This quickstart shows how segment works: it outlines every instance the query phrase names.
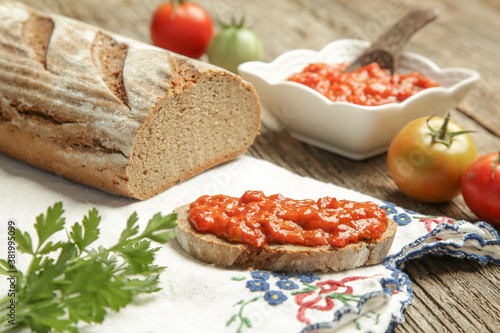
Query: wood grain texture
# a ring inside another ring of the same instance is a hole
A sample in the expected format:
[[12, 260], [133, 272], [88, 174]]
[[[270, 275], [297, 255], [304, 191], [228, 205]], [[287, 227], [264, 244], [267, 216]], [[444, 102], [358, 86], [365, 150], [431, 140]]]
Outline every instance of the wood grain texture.
[[[480, 71], [482, 79], [452, 114], [453, 119], [469, 129], [477, 131], [472, 135], [480, 155], [500, 149], [500, 41], [498, 35], [500, 28], [500, 6], [497, 0], [446, 0], [440, 1], [422, 0], [367, 1], [357, 0], [286, 0], [264, 1], [226, 0], [222, 1], [196, 0], [216, 18], [228, 21], [233, 15], [246, 17], [246, 21], [263, 40], [266, 61], [270, 61], [282, 53], [295, 48], [319, 49], [333, 40], [341, 38], [355, 38], [372, 41], [411, 8], [433, 6], [440, 10], [439, 18], [414, 35], [405, 50], [416, 52], [430, 58], [441, 67], [464, 67]], [[408, 309], [405, 323], [395, 328], [394, 332], [500, 332], [500, 299], [499, 295], [500, 267], [491, 265], [484, 266], [468, 261], [445, 258], [429, 258], [407, 263], [405, 271], [413, 282], [414, 302]], [[361, 162], [355, 162], [300, 142], [290, 137], [279, 123], [268, 114], [263, 117], [261, 134], [247, 154], [270, 161], [295, 173], [363, 192], [409, 209], [431, 215], [443, 215], [471, 221], [477, 220], [460, 197], [448, 203], [436, 205], [422, 204], [402, 195], [388, 175], [384, 154]], [[126, 0], [80, 0], [22, 0], [41, 10], [63, 14], [148, 43], [151, 13], [163, 0], [138, 1]]]

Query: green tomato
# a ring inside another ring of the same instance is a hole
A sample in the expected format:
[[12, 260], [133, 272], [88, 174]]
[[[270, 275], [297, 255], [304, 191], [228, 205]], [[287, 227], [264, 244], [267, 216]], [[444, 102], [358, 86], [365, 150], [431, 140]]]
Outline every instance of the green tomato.
[[244, 27], [241, 25], [226, 26], [213, 37], [208, 47], [207, 53], [210, 63], [228, 70], [234, 73], [237, 73], [238, 66], [242, 63], [250, 61], [257, 61], [262, 59], [263, 53], [263, 48], [262, 43], [258, 36], [252, 31], [249, 29]]

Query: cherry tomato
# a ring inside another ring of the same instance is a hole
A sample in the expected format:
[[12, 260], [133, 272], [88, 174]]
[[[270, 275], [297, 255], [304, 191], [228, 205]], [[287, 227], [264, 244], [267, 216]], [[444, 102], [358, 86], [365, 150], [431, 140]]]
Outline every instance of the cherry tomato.
[[204, 54], [213, 35], [213, 23], [209, 14], [200, 6], [194, 3], [181, 1], [180, 4], [164, 3], [158, 7], [153, 16], [151, 26], [151, 38], [154, 45], [192, 58], [199, 58]]
[[236, 24], [233, 21], [233, 24], [228, 26], [223, 26], [222, 30], [216, 34], [210, 43], [207, 52], [210, 62], [215, 65], [222, 67], [234, 73], [237, 73], [238, 66], [244, 62], [261, 60], [263, 53], [263, 48], [262, 43], [258, 36], [251, 30], [243, 26], [243, 22]]
[[395, 182], [401, 191], [410, 197], [423, 202], [433, 203], [449, 201], [460, 194], [461, 181], [463, 173], [468, 165], [477, 157], [476, 148], [469, 134], [460, 125], [450, 120], [449, 113], [446, 118], [436, 117], [416, 119], [402, 128], [392, 141], [387, 154], [388, 169], [391, 177]]
[[472, 162], [467, 168], [462, 178], [462, 194], [465, 201], [468, 206], [475, 215], [482, 220], [495, 225], [500, 225], [500, 152], [485, 154]]

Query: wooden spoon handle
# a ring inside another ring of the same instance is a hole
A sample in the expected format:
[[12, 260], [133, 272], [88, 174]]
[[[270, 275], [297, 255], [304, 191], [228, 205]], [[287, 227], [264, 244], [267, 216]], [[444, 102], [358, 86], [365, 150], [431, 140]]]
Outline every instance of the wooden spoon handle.
[[438, 15], [438, 11], [435, 9], [422, 9], [411, 11], [391, 28], [382, 35], [372, 46], [373, 48], [386, 50], [393, 53], [398, 52], [404, 47], [411, 36], [418, 30], [430, 22], [436, 19]]
[[381, 67], [390, 69], [393, 73], [396, 67], [397, 58], [408, 41], [413, 34], [428, 23], [436, 19], [438, 15], [437, 9], [417, 9], [411, 11], [390, 28], [382, 35], [349, 66], [348, 71], [352, 71], [364, 66], [372, 62], [378, 62]]

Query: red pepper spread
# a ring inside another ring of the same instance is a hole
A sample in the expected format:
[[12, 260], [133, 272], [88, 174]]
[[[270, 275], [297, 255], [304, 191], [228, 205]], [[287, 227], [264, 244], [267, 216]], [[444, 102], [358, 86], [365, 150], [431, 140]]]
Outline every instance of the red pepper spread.
[[321, 198], [316, 201], [310, 199], [300, 200], [289, 199], [279, 194], [266, 196], [260, 191], [247, 191], [239, 198], [222, 195], [202, 196], [190, 205], [189, 220], [193, 227], [200, 233], [210, 233], [230, 242], [237, 243], [249, 244], [255, 247], [261, 247], [267, 244], [288, 244], [314, 247], [328, 245], [338, 248], [343, 247], [350, 243], [377, 239], [383, 234], [387, 227], [388, 223], [385, 210], [378, 207], [374, 202], [358, 202], [325, 197]]
[[362, 105], [371, 106], [403, 101], [421, 90], [438, 86], [437, 82], [417, 72], [414, 72], [404, 75], [397, 73], [391, 75], [389, 70], [381, 69], [377, 63], [372, 63], [353, 72], [344, 72], [348, 65], [343, 63], [332, 66], [324, 63], [314, 63], [307, 66], [302, 72], [291, 75], [288, 80], [303, 84], [319, 92], [332, 101], [344, 101]]

